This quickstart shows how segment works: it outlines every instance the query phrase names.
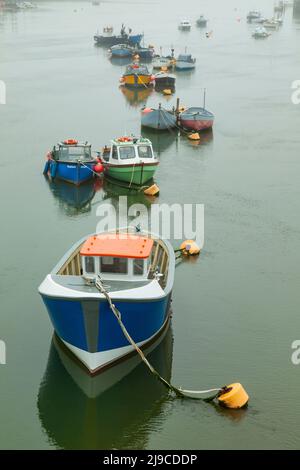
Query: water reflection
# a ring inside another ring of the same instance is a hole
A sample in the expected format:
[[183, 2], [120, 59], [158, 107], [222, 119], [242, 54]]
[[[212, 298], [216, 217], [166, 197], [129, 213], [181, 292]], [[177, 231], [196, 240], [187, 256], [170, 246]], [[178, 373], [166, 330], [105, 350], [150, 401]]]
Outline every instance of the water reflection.
[[154, 152], [160, 155], [160, 153], [167, 150], [176, 140], [178, 136], [178, 132], [176, 129], [172, 129], [164, 131], [157, 131], [153, 129], [147, 128], [141, 128], [141, 133], [143, 137], [151, 140]]
[[[66, 449], [121, 449], [132, 448], [137, 449], [146, 447], [151, 426], [149, 426], [150, 421], [162, 414], [164, 404], [168, 398], [168, 393], [163, 385], [154, 378], [136, 355], [124, 362], [95, 377], [90, 377], [55, 335], [51, 344], [47, 367], [39, 391], [37, 405], [41, 423], [53, 445]], [[173, 338], [171, 327], [166, 333], [149, 348], [147, 356], [150, 361], [159, 372], [169, 380], [171, 375]]]
[[57, 199], [60, 210], [67, 216], [72, 216], [84, 213], [91, 212], [92, 201], [97, 191], [102, 189], [103, 182], [100, 178], [94, 179], [78, 186], [57, 180], [51, 180], [46, 177], [50, 189], [55, 199]]
[[146, 103], [148, 98], [153, 91], [152, 87], [140, 89], [131, 89], [127, 88], [124, 86], [120, 86], [120, 89], [124, 96], [125, 96], [126, 100], [131, 106], [136, 107], [142, 104]]
[[143, 191], [139, 189], [130, 189], [117, 182], [112, 179], [105, 178], [103, 187], [104, 191], [104, 199], [111, 199], [112, 205], [114, 205], [118, 214], [119, 208], [119, 196], [127, 196], [127, 203], [128, 207], [134, 204], [142, 204], [147, 207], [150, 207], [153, 200], [151, 197], [145, 195]]

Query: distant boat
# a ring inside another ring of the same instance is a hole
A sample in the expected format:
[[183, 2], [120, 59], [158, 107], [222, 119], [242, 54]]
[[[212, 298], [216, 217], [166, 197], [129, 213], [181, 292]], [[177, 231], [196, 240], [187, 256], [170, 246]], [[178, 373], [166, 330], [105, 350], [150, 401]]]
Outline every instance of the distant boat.
[[122, 137], [111, 140], [111, 145], [108, 151], [104, 152], [102, 159], [104, 166], [105, 176], [134, 185], [142, 185], [153, 178], [159, 163], [153, 152], [151, 141], [147, 139], [131, 137]]
[[252, 34], [253, 37], [258, 39], [262, 38], [266, 38], [270, 36], [270, 35], [263, 26], [261, 26], [256, 28]]
[[157, 73], [154, 75], [155, 83], [155, 89], [157, 90], [161, 90], [170, 88], [171, 90], [175, 90], [175, 85], [176, 77], [173, 75], [164, 70], [161, 70], [161, 71]]
[[204, 16], [205, 15], [200, 15], [200, 16], [197, 20], [196, 22], [197, 26], [201, 27], [205, 27], [206, 26], [208, 21]]
[[178, 27], [180, 30], [189, 31], [191, 29], [191, 25], [192, 26], [190, 21], [186, 19], [185, 19], [181, 21], [180, 22]]
[[145, 60], [152, 60], [152, 59], [154, 55], [154, 51], [153, 47], [138, 47], [138, 46], [134, 48], [133, 53], [134, 56], [138, 56], [140, 59]]
[[157, 130], [165, 130], [176, 127], [177, 116], [174, 109], [170, 111], [163, 109], [160, 104], [158, 109], [144, 107], [141, 112], [141, 126]]
[[121, 83], [126, 86], [135, 88], [148, 87], [154, 83], [154, 78], [146, 66], [138, 63], [134, 63], [127, 66], [125, 72], [121, 78]]
[[279, 25], [279, 24], [273, 17], [272, 19], [264, 21], [263, 24], [264, 27], [268, 29], [274, 29], [274, 30], [278, 29]]
[[111, 47], [109, 51], [111, 55], [111, 57], [116, 57], [120, 58], [125, 57], [131, 57], [133, 53], [134, 49], [133, 46], [131, 46], [127, 44], [119, 44]]
[[94, 40], [97, 45], [109, 47], [120, 44], [127, 44], [135, 46], [140, 44], [144, 34], [131, 35], [131, 28], [127, 34], [123, 24], [119, 35], [114, 35], [113, 32], [114, 31], [112, 26], [108, 26], [103, 29], [102, 35], [98, 34], [94, 35]]
[[94, 168], [98, 162], [91, 154], [91, 145], [87, 142], [79, 142], [73, 139], [70, 139], [59, 143], [54, 147], [52, 151], [47, 154], [47, 160], [44, 169], [44, 174], [51, 176], [52, 180], [56, 178], [77, 185], [79, 185], [93, 178], [96, 170]]
[[163, 67], [170, 68], [174, 66], [176, 61], [175, 60], [173, 57], [169, 56], [170, 57], [158, 56], [154, 56], [152, 63], [153, 70], [154, 69], [160, 69]]
[[187, 70], [191, 70], [195, 68], [196, 59], [191, 56], [193, 55], [189, 54], [179, 54], [178, 58], [176, 60], [176, 64], [175, 66], [176, 70], [183, 70], [181, 71]]

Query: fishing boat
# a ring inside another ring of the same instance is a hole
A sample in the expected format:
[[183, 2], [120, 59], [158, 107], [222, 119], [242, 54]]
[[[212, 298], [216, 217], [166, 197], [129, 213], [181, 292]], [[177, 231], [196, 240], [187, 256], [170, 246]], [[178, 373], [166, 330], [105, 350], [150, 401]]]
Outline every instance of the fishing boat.
[[175, 89], [175, 85], [176, 77], [172, 74], [168, 73], [167, 70], [162, 70], [154, 75], [155, 84], [155, 88], [158, 92], [159, 91], [166, 89], [171, 89], [173, 92]]
[[141, 112], [141, 126], [149, 128], [159, 130], [165, 130], [176, 127], [177, 119], [175, 110], [167, 110], [163, 108], [160, 103], [158, 109], [151, 108], [147, 107], [143, 108]]
[[256, 10], [252, 10], [248, 13], [247, 17], [247, 21], [250, 22], [257, 20], [260, 20], [261, 16], [262, 16], [260, 11]]
[[152, 60], [152, 59], [154, 55], [154, 48], [150, 46], [148, 47], [142, 47], [136, 46], [133, 51], [133, 56], [137, 58], [138, 59], [140, 59], [148, 61]]
[[116, 57], [120, 58], [125, 57], [131, 57], [134, 51], [134, 48], [128, 44], [118, 44], [113, 46], [109, 49], [110, 56], [112, 57]]
[[98, 162], [91, 154], [91, 145], [87, 142], [79, 142], [73, 138], [59, 143], [53, 147], [53, 150], [47, 154], [46, 158], [47, 160], [44, 169], [44, 174], [51, 176], [52, 180], [56, 178], [77, 185], [89, 180], [94, 177], [95, 173], [97, 173], [99, 169], [97, 166]]
[[128, 34], [123, 24], [119, 35], [114, 35], [114, 30], [112, 26], [106, 26], [103, 30], [102, 34], [97, 33], [94, 37], [95, 44], [102, 46], [109, 47], [120, 44], [127, 44], [135, 46], [140, 44], [144, 34], [140, 34], [134, 35], [132, 34], [132, 30], [129, 28]]
[[183, 31], [189, 31], [191, 28], [191, 22], [189, 20], [185, 19], [181, 20], [178, 26], [179, 29]]
[[111, 146], [103, 154], [102, 160], [105, 168], [105, 176], [127, 183], [130, 185], [142, 185], [152, 179], [157, 169], [159, 163], [158, 159], [154, 155], [151, 141], [143, 138], [127, 137], [121, 137], [111, 141]]
[[178, 58], [176, 60], [175, 69], [181, 71], [185, 71], [194, 69], [196, 66], [196, 59], [191, 56], [193, 55], [189, 54], [179, 54]]
[[47, 309], [56, 334], [71, 351], [86, 367], [91, 374], [102, 371], [130, 357], [135, 350], [125, 337], [101, 287], [105, 282], [105, 289], [116, 308], [120, 311], [123, 323], [138, 347], [145, 347], [155, 340], [163, 331], [169, 320], [171, 295], [174, 280], [175, 260], [174, 250], [169, 242], [151, 233], [132, 228], [125, 228], [86, 236], [74, 244], [47, 276], [39, 287], [39, 292]]
[[140, 88], [144, 87], [148, 87], [154, 83], [154, 76], [151, 74], [146, 66], [136, 62], [128, 65], [125, 72], [120, 80], [122, 84], [128, 87]]
[[208, 21], [204, 16], [205, 15], [200, 15], [200, 16], [197, 20], [196, 22], [197, 26], [201, 27], [205, 27], [206, 26]]
[[154, 56], [152, 63], [153, 70], [154, 69], [161, 69], [162, 67], [171, 68], [174, 66], [176, 61], [175, 61], [174, 57], [169, 56], [163, 57], [165, 56]]
[[256, 28], [255, 29], [252, 34], [253, 37], [257, 39], [264, 38], [266, 38], [270, 36], [270, 32], [269, 34], [266, 29], [262, 26]]

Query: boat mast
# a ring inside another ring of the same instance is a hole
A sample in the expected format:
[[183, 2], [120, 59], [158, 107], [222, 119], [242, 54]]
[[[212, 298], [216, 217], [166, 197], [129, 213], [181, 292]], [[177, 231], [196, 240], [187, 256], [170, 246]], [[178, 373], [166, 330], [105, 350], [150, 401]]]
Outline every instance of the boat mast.
[[206, 100], [206, 88], [204, 88], [203, 103], [203, 107], [205, 110]]

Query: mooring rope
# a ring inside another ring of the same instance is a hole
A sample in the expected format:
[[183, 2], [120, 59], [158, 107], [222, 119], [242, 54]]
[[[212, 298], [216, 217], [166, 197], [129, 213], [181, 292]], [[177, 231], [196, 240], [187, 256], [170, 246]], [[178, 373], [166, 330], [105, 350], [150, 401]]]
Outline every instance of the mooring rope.
[[99, 177], [100, 177], [100, 175], [92, 169], [86, 165], [80, 160], [77, 160], [79, 164], [80, 164], [91, 171], [92, 173]]
[[[170, 383], [159, 374], [150, 363], [147, 359], [142, 351], [137, 345], [127, 330], [122, 320], [120, 311], [117, 308], [112, 301], [109, 294], [106, 289], [100, 276], [98, 275], [95, 281], [95, 285], [98, 290], [104, 295], [108, 303], [110, 308], [117, 320], [122, 330], [124, 335], [132, 346], [133, 346], [143, 361], [149, 369], [153, 375], [159, 379], [169, 390], [174, 392], [177, 397], [185, 398], [198, 399], [205, 401], [210, 401], [217, 397], [224, 388], [217, 388], [206, 390], [201, 391], [185, 390], [181, 388], [176, 387]], [[214, 392], [213, 396], [207, 398], [199, 397], [199, 395], [204, 394], [212, 393]]]

